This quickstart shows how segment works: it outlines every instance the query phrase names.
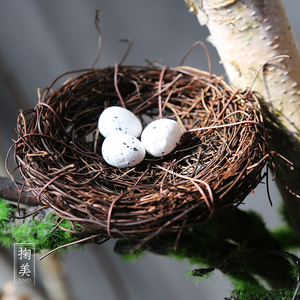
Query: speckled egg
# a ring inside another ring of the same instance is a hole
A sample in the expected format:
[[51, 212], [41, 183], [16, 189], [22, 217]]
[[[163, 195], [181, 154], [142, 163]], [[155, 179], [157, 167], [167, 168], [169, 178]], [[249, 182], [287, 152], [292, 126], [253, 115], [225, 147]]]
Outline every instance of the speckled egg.
[[114, 133], [107, 136], [103, 142], [102, 147], [102, 155], [105, 161], [112, 166], [119, 168], [131, 167], [136, 165], [143, 161], [146, 152], [144, 147], [140, 140], [133, 136], [127, 134], [121, 133]]
[[139, 137], [141, 133], [142, 129], [142, 125], [140, 121], [136, 115], [130, 111], [122, 107], [116, 106], [111, 106], [104, 110], [100, 116], [98, 122], [98, 127], [101, 134], [105, 137], [109, 136], [110, 134], [117, 133], [122, 133], [130, 135], [135, 137]]
[[141, 137], [141, 141], [143, 144], [147, 152], [153, 156], [158, 157], [164, 156], [168, 154], [173, 151], [179, 142], [181, 137], [181, 128], [179, 124], [175, 121], [170, 119], [159, 119], [152, 122], [146, 127], [142, 133]]

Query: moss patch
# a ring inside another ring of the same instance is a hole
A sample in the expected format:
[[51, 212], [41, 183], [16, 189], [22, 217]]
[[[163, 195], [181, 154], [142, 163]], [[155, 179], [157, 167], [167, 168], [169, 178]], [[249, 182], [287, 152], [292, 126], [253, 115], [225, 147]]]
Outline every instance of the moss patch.
[[[5, 200], [0, 199], [0, 242], [3, 246], [8, 247], [12, 246], [15, 243], [34, 243], [37, 252], [46, 249], [50, 250], [69, 243], [74, 242], [80, 238], [80, 236], [63, 230], [55, 226], [57, 223], [56, 220], [57, 216], [53, 214], [49, 214], [42, 220], [35, 220], [31, 217], [20, 220], [16, 222], [12, 221], [16, 208], [11, 207]], [[65, 220], [60, 225], [67, 229], [71, 229], [71, 224]]]

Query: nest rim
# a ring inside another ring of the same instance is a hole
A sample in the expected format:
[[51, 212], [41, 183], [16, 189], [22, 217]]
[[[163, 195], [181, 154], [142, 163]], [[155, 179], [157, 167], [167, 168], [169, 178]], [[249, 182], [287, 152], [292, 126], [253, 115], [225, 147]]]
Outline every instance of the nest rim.
[[[259, 102], [255, 94], [249, 91], [240, 91], [230, 86], [221, 77], [191, 67], [163, 68], [151, 65], [146, 67], [132, 66], [109, 67], [101, 69], [89, 69], [67, 72], [58, 77], [41, 95], [40, 101], [35, 108], [21, 112], [18, 118], [17, 127], [18, 138], [14, 145], [14, 157], [20, 174], [25, 186], [36, 196], [43, 207], [50, 207], [58, 217], [57, 224], [63, 219], [69, 220], [73, 229], [62, 229], [91, 236], [97, 235], [103, 238], [126, 238], [146, 241], [158, 234], [174, 232], [196, 225], [204, 224], [217, 212], [230, 210], [242, 203], [247, 195], [263, 180], [262, 170], [269, 160], [270, 151]], [[178, 146], [172, 153], [162, 158], [154, 158], [148, 155], [142, 163], [135, 167], [122, 170], [109, 166], [104, 162], [100, 152], [101, 140], [95, 126], [101, 111], [108, 106], [125, 104], [127, 109], [132, 111], [142, 119], [144, 128], [147, 122], [143, 120], [143, 113], [151, 119], [159, 115], [159, 96], [161, 101], [163, 116], [175, 119], [186, 129]], [[80, 74], [70, 78], [58, 88], [52, 90], [55, 84], [64, 76], [76, 74]], [[96, 104], [92, 104], [99, 95], [100, 100]], [[198, 166], [200, 160], [204, 162], [202, 168]]]

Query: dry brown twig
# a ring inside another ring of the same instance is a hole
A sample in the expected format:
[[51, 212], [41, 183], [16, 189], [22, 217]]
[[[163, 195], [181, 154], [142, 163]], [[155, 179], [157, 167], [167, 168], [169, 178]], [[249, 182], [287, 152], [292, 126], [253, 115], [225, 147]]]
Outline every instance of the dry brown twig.
[[[230, 210], [240, 204], [262, 179], [262, 169], [269, 160], [270, 151], [258, 101], [254, 93], [243, 93], [231, 87], [220, 78], [209, 73], [188, 67], [168, 68], [161, 69], [150, 65], [143, 67], [118, 66], [101, 69], [87, 69], [77, 76], [71, 78], [62, 86], [52, 92], [55, 82], [45, 90], [39, 102], [34, 109], [24, 111], [20, 113], [17, 126], [18, 138], [14, 146], [14, 154], [18, 170], [26, 185], [37, 198], [42, 205], [52, 208], [59, 218], [70, 220], [75, 233], [80, 231], [86, 235], [119, 238], [123, 237], [145, 241], [157, 234], [181, 231], [184, 228], [207, 222], [215, 212]], [[112, 167], [105, 163], [101, 155], [101, 146], [103, 139], [97, 130], [98, 117], [105, 108], [113, 105], [122, 105], [139, 116], [145, 126], [149, 120], [161, 117], [179, 120], [185, 131], [177, 148], [170, 154], [161, 158], [154, 158], [148, 155], [144, 161], [134, 168], [120, 169]]]

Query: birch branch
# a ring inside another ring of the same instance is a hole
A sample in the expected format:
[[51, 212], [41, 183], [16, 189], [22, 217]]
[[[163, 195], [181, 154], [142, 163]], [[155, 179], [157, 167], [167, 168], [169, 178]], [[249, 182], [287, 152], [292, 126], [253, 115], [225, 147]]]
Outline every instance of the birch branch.
[[[196, 14], [200, 24], [208, 27], [210, 34], [209, 41], [216, 47], [231, 84], [238, 88], [245, 89], [250, 87], [259, 69], [264, 66], [263, 70], [259, 74], [252, 89], [261, 94], [266, 120], [266, 125], [270, 130], [270, 138], [272, 146], [276, 151], [292, 162], [293, 167], [282, 160], [276, 162], [275, 171], [285, 184], [296, 194], [300, 195], [300, 161], [299, 157], [300, 145], [300, 52], [297, 42], [283, 4], [281, 0], [185, 0], [190, 8], [190, 11]], [[282, 183], [278, 181], [278, 185], [295, 228], [300, 239], [300, 199], [288, 192]], [[280, 55], [288, 55], [288, 58], [273, 58]]]

